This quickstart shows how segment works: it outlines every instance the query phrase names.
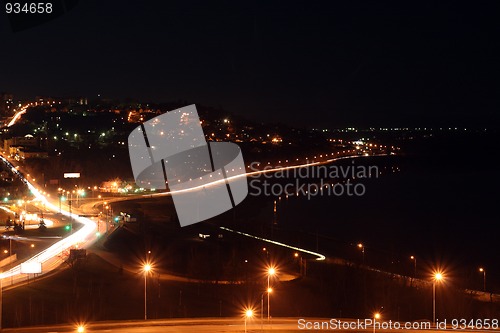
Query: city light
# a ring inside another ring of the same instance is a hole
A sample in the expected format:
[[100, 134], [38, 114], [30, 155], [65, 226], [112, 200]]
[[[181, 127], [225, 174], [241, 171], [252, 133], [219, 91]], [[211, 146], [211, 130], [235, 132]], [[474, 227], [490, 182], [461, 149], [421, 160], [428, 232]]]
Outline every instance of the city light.
[[275, 267], [271, 266], [267, 268], [267, 300], [268, 305], [267, 310], [268, 310], [267, 314], [268, 318], [268, 321], [270, 321], [270, 295], [273, 289], [270, 286], [270, 278], [276, 274], [276, 270]]
[[416, 278], [417, 270], [417, 260], [416, 256], [412, 255], [410, 256], [410, 260], [412, 260], [414, 264], [414, 278]]
[[[0, 75], [0, 313], [0, 331], [86, 332], [109, 331], [191, 331], [238, 332], [259, 333], [336, 330], [340, 333], [436, 332], [463, 328], [464, 333], [498, 329], [500, 310], [500, 274], [495, 263], [498, 258], [495, 157], [500, 136], [498, 86], [498, 16], [495, 2], [428, 6], [400, 2], [396, 5], [305, 1], [300, 4], [239, 3], [213, 8], [179, 8], [164, 0], [151, 5], [121, 6], [102, 0], [97, 11], [74, 7], [77, 1], [30, 3], [6, 1], [8, 35], [3, 43], [7, 57]], [[55, 30], [57, 36], [42, 35]]]
[[381, 314], [379, 312], [375, 312], [377, 313], [374, 313], [373, 318], [374, 318], [373, 329], [373, 333], [377, 332], [376, 331], [376, 328], [375, 321], [380, 319], [381, 318]]
[[444, 274], [440, 271], [435, 271], [433, 275], [432, 292], [433, 290], [433, 323], [436, 323], [436, 283], [443, 281], [444, 277]]
[[246, 309], [244, 312], [244, 332], [246, 333], [247, 331], [247, 320], [253, 317], [254, 313], [253, 309]]
[[150, 271], [151, 271], [152, 267], [153, 266], [149, 263], [145, 263], [143, 267], [144, 275], [144, 320], [147, 320], [147, 276]]
[[[94, 221], [88, 218], [76, 216], [65, 210], [59, 211], [64, 216], [69, 217], [83, 226], [77, 231], [58, 241], [34, 256], [24, 261], [26, 263], [46, 263], [46, 266], [53, 265], [58, 262], [61, 251], [71, 248], [80, 243], [84, 244], [95, 240], [95, 232], [97, 225]], [[26, 185], [35, 200], [41, 203], [46, 209], [55, 212], [60, 209], [48, 201], [47, 197], [42, 194], [28, 179], [24, 178], [23, 174], [4, 157], [0, 155], [0, 160], [9, 167], [12, 172]], [[11, 281], [15, 281], [14, 276], [18, 282], [27, 278], [21, 273], [20, 264], [7, 270], [2, 274], [6, 278], [11, 277]], [[20, 203], [26, 205], [26, 200]]]
[[483, 290], [485, 293], [486, 289], [486, 271], [485, 269], [481, 267], [480, 269], [479, 267], [479, 272], [483, 273]]
[[364, 266], [365, 263], [365, 247], [363, 243], [359, 243], [358, 242], [357, 247], [360, 249], [362, 253], [362, 262]]

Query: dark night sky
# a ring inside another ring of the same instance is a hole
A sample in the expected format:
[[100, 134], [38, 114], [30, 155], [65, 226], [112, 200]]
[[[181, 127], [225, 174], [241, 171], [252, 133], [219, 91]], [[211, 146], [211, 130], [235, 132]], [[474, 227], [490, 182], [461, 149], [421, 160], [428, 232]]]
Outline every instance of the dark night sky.
[[0, 15], [0, 91], [11, 91], [18, 97], [83, 95], [122, 98], [128, 97], [152, 101], [168, 101], [181, 99], [227, 109], [254, 119], [273, 120], [295, 124], [338, 126], [357, 125], [424, 126], [490, 126], [498, 124], [500, 64], [499, 60], [500, 12], [494, 1], [463, 4], [453, 1], [430, 4], [401, 2], [391, 4], [302, 1], [277, 3], [265, 1], [198, 3], [179, 1], [81, 1], [75, 8], [57, 19], [30, 29], [14, 33], [4, 15]]

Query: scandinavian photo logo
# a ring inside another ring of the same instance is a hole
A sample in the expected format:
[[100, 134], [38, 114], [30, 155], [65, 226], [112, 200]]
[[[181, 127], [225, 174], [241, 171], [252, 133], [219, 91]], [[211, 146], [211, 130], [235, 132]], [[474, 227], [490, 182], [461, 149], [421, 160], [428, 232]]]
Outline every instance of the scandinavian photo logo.
[[167, 189], [167, 183], [170, 191], [181, 226], [185, 226], [203, 221], [228, 211], [243, 201], [248, 193], [248, 188], [244, 163], [240, 147], [232, 142], [206, 142], [199, 117], [195, 105], [190, 105], [185, 107], [163, 114], [145, 122], [133, 130], [128, 137], [129, 156], [136, 184], [140, 187], [148, 189]]

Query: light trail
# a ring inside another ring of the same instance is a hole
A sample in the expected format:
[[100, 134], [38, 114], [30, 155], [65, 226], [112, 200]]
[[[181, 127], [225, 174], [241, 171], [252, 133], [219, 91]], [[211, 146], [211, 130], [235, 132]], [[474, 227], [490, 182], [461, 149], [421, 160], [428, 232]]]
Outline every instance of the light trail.
[[13, 214], [17, 213], [13, 211], [7, 207], [3, 206], [0, 206], [0, 210], [1, 209], [7, 212], [8, 213], [15, 215]]
[[16, 123], [18, 119], [23, 115], [21, 114], [25, 114], [28, 107], [29, 106], [23, 106], [20, 111], [18, 111], [7, 125], [7, 127], [10, 127]]
[[[320, 165], [326, 164], [337, 161], [345, 159], [359, 158], [372, 157], [389, 156], [389, 154], [375, 154], [366, 156], [362, 155], [353, 155], [338, 157], [318, 162], [313, 162], [285, 167], [278, 167], [237, 174], [238, 175], [231, 176], [218, 180], [214, 181], [210, 181], [201, 185], [196, 186], [185, 189], [179, 190], [173, 190], [166, 192], [143, 195], [141, 196], [145, 197], [168, 196], [173, 194], [177, 194], [199, 190], [214, 185], [220, 185], [225, 184], [226, 181], [230, 181], [244, 177], [250, 177], [264, 174], [296, 169], [301, 168]], [[234, 169], [231, 171], [226, 170], [226, 174], [229, 174], [231, 172], [235, 172]], [[199, 177], [201, 181], [204, 177]]]
[[326, 256], [322, 255], [322, 254], [311, 251], [293, 246], [289, 245], [276, 241], [271, 240], [256, 236], [243, 232], [235, 230], [234, 230], [224, 227], [221, 226], [220, 229], [245, 236], [251, 238], [266, 242], [297, 251], [309, 254], [318, 257], [315, 259], [320, 261], [326, 259]]
[[[37, 188], [32, 184], [6, 159], [2, 155], [0, 158], [11, 170], [15, 174], [24, 182], [36, 199], [40, 201], [51, 211], [58, 212], [83, 225], [81, 228], [69, 236], [59, 241], [36, 255], [25, 261], [25, 263], [41, 263], [43, 268], [51, 267], [52, 269], [60, 265], [64, 261], [60, 257], [65, 251], [76, 245], [89, 246], [96, 238], [97, 225], [93, 220], [70, 213], [49, 202], [47, 198], [39, 192]], [[127, 198], [127, 200], [137, 199], [137, 197], [145, 197], [168, 196], [173, 194], [193, 191], [202, 189], [206, 187], [224, 183], [238, 178], [247, 177], [269, 173], [325, 164], [340, 160], [363, 157], [384, 156], [388, 156], [388, 154], [374, 154], [368, 156], [352, 155], [339, 157], [317, 162], [311, 162], [285, 167], [278, 167], [237, 174], [220, 180], [208, 182], [205, 184], [186, 189], [146, 195], [142, 195], [132, 198]], [[321, 254], [282, 243], [223, 227], [221, 229], [236, 233], [252, 238], [316, 256], [318, 260], [326, 260], [325, 256]], [[11, 279], [12, 284], [25, 280], [28, 276], [21, 277], [21, 265], [18, 265], [0, 274], [0, 279], [18, 277], [15, 281]], [[9, 125], [14, 123], [26, 110], [18, 112]], [[46, 268], [41, 274], [48, 272]], [[231, 172], [226, 171], [228, 175]]]
[[[67, 237], [57, 242], [24, 262], [27, 263], [42, 263], [42, 274], [47, 272], [44, 268], [44, 264], [49, 267], [54, 268], [64, 261], [60, 256], [67, 250], [76, 245], [89, 246], [96, 238], [97, 225], [93, 220], [79, 216], [64, 210], [60, 210], [61, 214], [66, 216], [73, 220], [82, 224], [82, 227]], [[40, 201], [50, 210], [55, 212], [59, 212], [59, 207], [49, 202], [46, 197], [39, 192], [37, 188], [33, 185], [6, 159], [2, 155], [0, 158], [26, 185], [34, 196]], [[16, 283], [24, 280], [21, 274], [21, 265], [18, 265], [0, 274], [0, 278], [4, 279], [10, 277], [19, 277], [15, 281], [12, 278], [11, 283]]]

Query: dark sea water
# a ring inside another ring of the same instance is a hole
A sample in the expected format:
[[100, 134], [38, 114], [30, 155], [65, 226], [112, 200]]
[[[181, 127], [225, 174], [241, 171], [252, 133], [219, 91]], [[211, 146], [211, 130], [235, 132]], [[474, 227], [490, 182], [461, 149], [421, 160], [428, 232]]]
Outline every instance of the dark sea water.
[[500, 272], [498, 261], [500, 257], [499, 198], [498, 191], [500, 183], [497, 156], [498, 150], [494, 134], [469, 134], [465, 133], [440, 135], [430, 137], [404, 141], [399, 143], [402, 148], [402, 155], [389, 157], [369, 157], [356, 164], [378, 165], [381, 170], [401, 170], [397, 172], [383, 172], [379, 178], [362, 181], [367, 188], [364, 196], [342, 197], [323, 196], [310, 199], [290, 199], [279, 204], [280, 226], [315, 232], [326, 238], [320, 242], [337, 242], [353, 246], [351, 251], [356, 251], [356, 243], [364, 243], [366, 258], [385, 255], [403, 265], [411, 265], [410, 254], [418, 257], [419, 271], [437, 266], [459, 275], [468, 274], [470, 279], [482, 281], [477, 271], [480, 266], [487, 267], [489, 281], [493, 285]]

